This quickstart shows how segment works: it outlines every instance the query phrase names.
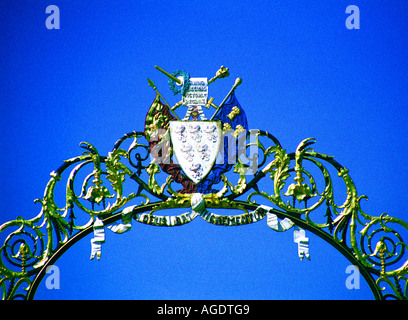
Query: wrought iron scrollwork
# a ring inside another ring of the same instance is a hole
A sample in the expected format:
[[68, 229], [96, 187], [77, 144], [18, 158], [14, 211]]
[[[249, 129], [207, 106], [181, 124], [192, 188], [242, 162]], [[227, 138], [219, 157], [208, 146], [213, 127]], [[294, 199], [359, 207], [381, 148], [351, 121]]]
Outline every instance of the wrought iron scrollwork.
[[[377, 299], [407, 299], [408, 249], [406, 242], [408, 223], [384, 213], [379, 216], [372, 216], [362, 211], [361, 202], [366, 196], [359, 195], [347, 169], [341, 165], [331, 156], [316, 152], [311, 147], [316, 141], [312, 138], [302, 141], [294, 153], [288, 153], [274, 136], [265, 131], [252, 130], [247, 133], [245, 144], [246, 154], [235, 163], [232, 171], [223, 174], [215, 192], [202, 195], [200, 199], [194, 194], [176, 192], [181, 184], [177, 182], [157, 164], [152, 161], [150, 154], [151, 147], [143, 132], [130, 132], [116, 142], [111, 152], [103, 157], [93, 145], [84, 142], [79, 145], [85, 150], [83, 154], [65, 161], [57, 170], [52, 172], [42, 198], [35, 201], [41, 205], [41, 212], [31, 220], [20, 217], [0, 225], [0, 237], [4, 242], [0, 249], [0, 292], [3, 299], [32, 299], [44, 271], [44, 267], [63, 253], [64, 249], [70, 242], [81, 238], [82, 234], [92, 232], [92, 227], [97, 218], [107, 225], [122, 219], [124, 224], [129, 223], [125, 216], [139, 222], [159, 226], [177, 226], [201, 217], [209, 223], [228, 226], [251, 223], [264, 219], [268, 213], [261, 205], [272, 205], [271, 211], [281, 218], [286, 218], [319, 235], [339, 249], [348, 259], [363, 268], [364, 274]], [[60, 185], [63, 177], [67, 177], [63, 205], [57, 204], [62, 196], [56, 194], [56, 184]], [[155, 214], [169, 208], [187, 208], [188, 212], [172, 216]], [[242, 214], [234, 215], [222, 215], [211, 213], [210, 208], [241, 210]], [[346, 194], [340, 196], [335, 189], [338, 183], [334, 178], [341, 181]], [[122, 232], [124, 226], [118, 226], [113, 231]]]

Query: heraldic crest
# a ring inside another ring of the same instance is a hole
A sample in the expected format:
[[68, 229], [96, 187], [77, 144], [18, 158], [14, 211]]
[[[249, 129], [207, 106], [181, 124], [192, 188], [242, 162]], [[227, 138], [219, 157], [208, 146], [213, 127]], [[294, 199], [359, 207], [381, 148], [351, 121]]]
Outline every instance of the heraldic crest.
[[[91, 241], [91, 259], [100, 258], [106, 229], [119, 234], [132, 230], [133, 221], [159, 227], [173, 227], [187, 224], [199, 217], [216, 226], [236, 226], [254, 223], [265, 219], [268, 227], [279, 232], [292, 229], [299, 259], [309, 259], [309, 239], [306, 235], [307, 229], [336, 248], [357, 268], [369, 285], [376, 299], [407, 299], [408, 281], [408, 247], [406, 243], [408, 223], [385, 213], [378, 216], [366, 214], [359, 203], [368, 197], [358, 194], [348, 169], [328, 155], [314, 151], [311, 146], [317, 141], [313, 138], [307, 138], [300, 143], [294, 152], [287, 152], [275, 136], [263, 130], [249, 128], [246, 113], [237, 98], [236, 91], [243, 81], [237, 77], [223, 100], [217, 105], [210, 93], [213, 82], [229, 77], [229, 69], [222, 66], [211, 79], [204, 77], [190, 77], [189, 73], [179, 69], [170, 73], [156, 66], [159, 71], [168, 77], [169, 90], [181, 99], [171, 107], [151, 79], [147, 82], [155, 91], [155, 97], [145, 117], [144, 130], [127, 133], [115, 143], [111, 151], [102, 156], [91, 143], [82, 142], [83, 154], [64, 161], [61, 166], [52, 172], [43, 197], [34, 201], [41, 205], [41, 211], [31, 220], [21, 216], [0, 225], [0, 289], [3, 299], [32, 299], [48, 268], [75, 243], [89, 234], [93, 234]], [[186, 114], [180, 118], [175, 111], [184, 106]]]
[[[171, 108], [160, 101], [161, 96], [150, 79], [149, 83], [156, 91], [156, 97], [146, 117], [145, 132], [149, 140], [150, 151], [155, 163], [159, 164], [162, 170], [172, 176], [175, 182], [179, 182], [184, 186], [180, 193], [198, 193], [207, 194], [216, 191], [211, 187], [221, 181], [221, 175], [230, 170], [235, 163], [238, 145], [234, 150], [229, 150], [228, 143], [234, 139], [247, 132], [248, 128], [247, 118], [235, 95], [235, 89], [242, 83], [241, 79], [237, 78], [232, 88], [218, 108], [214, 103], [212, 98], [208, 99], [208, 86], [217, 79], [227, 77], [229, 73], [227, 68], [221, 67], [214, 78], [207, 81], [207, 78], [190, 78], [189, 74], [183, 71], [176, 71], [170, 74], [156, 66], [156, 68], [169, 76], [169, 86], [175, 94], [182, 93], [182, 100]], [[185, 117], [181, 120], [174, 111], [182, 105], [188, 107]], [[203, 108], [211, 108], [216, 108], [209, 120], [204, 113]]]

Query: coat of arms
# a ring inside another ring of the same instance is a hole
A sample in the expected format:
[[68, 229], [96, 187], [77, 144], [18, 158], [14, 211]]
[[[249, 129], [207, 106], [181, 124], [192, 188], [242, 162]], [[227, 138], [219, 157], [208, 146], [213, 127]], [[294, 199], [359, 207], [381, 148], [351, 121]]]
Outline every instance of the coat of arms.
[[[230, 170], [237, 160], [237, 149], [233, 153], [228, 146], [228, 139], [237, 139], [239, 135], [244, 134], [248, 128], [246, 116], [235, 95], [235, 90], [242, 80], [237, 78], [231, 89], [219, 106], [214, 104], [214, 99], [209, 96], [209, 85], [219, 78], [226, 78], [229, 74], [229, 69], [222, 66], [211, 80], [204, 77], [191, 77], [187, 72], [180, 70], [169, 73], [156, 66], [157, 69], [169, 77], [169, 86], [175, 95], [181, 94], [181, 100], [171, 108], [149, 78], [149, 83], [156, 91], [156, 97], [146, 117], [145, 132], [153, 159], [165, 172], [171, 175], [175, 182], [181, 183], [184, 188], [178, 192], [185, 193], [193, 193], [197, 192], [205, 194], [214, 192], [212, 186], [221, 181], [221, 175]], [[182, 106], [188, 107], [184, 117], [180, 119], [174, 111]], [[204, 109], [216, 108], [211, 117], [207, 116]]]
[[185, 174], [195, 183], [200, 182], [209, 173], [213, 166], [219, 151], [220, 141], [222, 137], [221, 125], [219, 121], [170, 121], [170, 135], [173, 149], [180, 166]]

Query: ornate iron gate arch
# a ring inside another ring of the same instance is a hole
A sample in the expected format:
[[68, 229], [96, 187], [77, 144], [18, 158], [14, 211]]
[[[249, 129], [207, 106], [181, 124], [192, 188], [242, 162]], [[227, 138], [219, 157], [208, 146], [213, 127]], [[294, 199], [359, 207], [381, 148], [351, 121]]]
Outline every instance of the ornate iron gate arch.
[[[91, 244], [91, 258], [100, 257], [106, 228], [117, 234], [130, 231], [133, 221], [150, 225], [167, 227], [183, 225], [199, 217], [214, 225], [234, 226], [266, 220], [269, 227], [276, 231], [294, 230], [299, 256], [309, 258], [308, 239], [305, 235], [305, 229], [312, 232], [333, 246], [358, 268], [370, 287], [376, 299], [407, 299], [408, 277], [408, 259], [407, 246], [404, 241], [408, 228], [408, 223], [384, 213], [373, 217], [362, 210], [360, 203], [366, 196], [359, 196], [347, 169], [330, 156], [314, 151], [311, 147], [316, 141], [312, 138], [304, 139], [293, 153], [288, 153], [274, 136], [263, 130], [248, 130], [245, 115], [233, 92], [241, 81], [237, 79], [229, 94], [219, 106], [214, 105], [212, 98], [208, 99], [208, 84], [228, 75], [228, 69], [222, 67], [211, 80], [191, 78], [187, 73], [178, 71], [170, 75], [170, 89], [184, 93], [183, 100], [171, 108], [164, 100], [151, 80], [149, 84], [156, 90], [156, 97], [147, 115], [144, 131], [127, 133], [116, 142], [111, 152], [101, 156], [97, 149], [87, 142], [79, 145], [86, 150], [83, 154], [65, 161], [57, 170], [52, 172], [42, 198], [35, 201], [41, 204], [41, 212], [32, 219], [17, 218], [0, 226], [0, 236], [5, 241], [0, 250], [0, 290], [3, 299], [33, 299], [47, 268], [75, 243], [90, 233], [94, 234]], [[209, 143], [221, 143], [215, 152], [220, 159], [212, 159], [211, 148], [200, 144], [193, 150], [182, 143], [201, 139]], [[58, 206], [55, 199], [55, 187], [62, 179], [67, 174], [63, 208]], [[183, 104], [190, 106], [187, 115], [194, 120], [179, 121], [173, 111]], [[199, 116], [205, 117], [200, 106], [205, 102], [208, 107], [214, 106], [217, 113], [209, 120], [198, 121]], [[339, 203], [333, 171], [346, 190], [343, 201]], [[189, 159], [198, 156], [203, 161], [213, 162], [211, 166], [189, 166]], [[161, 215], [157, 213], [171, 208], [185, 209], [185, 213], [174, 215]], [[239, 210], [240, 214], [215, 214], [212, 209]], [[177, 145], [175, 139], [182, 142], [179, 149], [173, 150]], [[176, 89], [177, 79], [182, 89]], [[222, 125], [214, 124], [213, 117]], [[188, 93], [201, 93], [198, 97]], [[236, 162], [230, 161], [232, 153]]]

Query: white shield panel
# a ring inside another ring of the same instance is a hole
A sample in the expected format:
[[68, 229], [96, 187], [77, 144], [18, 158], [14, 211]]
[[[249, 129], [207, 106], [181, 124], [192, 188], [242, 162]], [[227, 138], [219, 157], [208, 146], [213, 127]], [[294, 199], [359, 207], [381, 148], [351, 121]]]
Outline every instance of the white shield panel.
[[214, 164], [217, 157], [220, 146], [220, 142], [222, 137], [221, 124], [219, 121], [170, 121], [170, 134], [173, 150], [180, 166], [189, 179], [196, 183], [200, 182], [210, 171]]

